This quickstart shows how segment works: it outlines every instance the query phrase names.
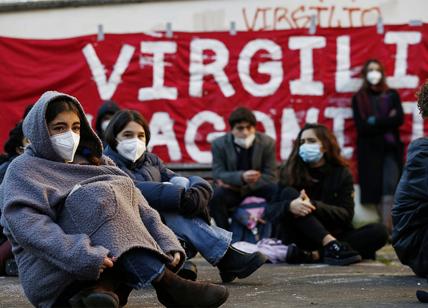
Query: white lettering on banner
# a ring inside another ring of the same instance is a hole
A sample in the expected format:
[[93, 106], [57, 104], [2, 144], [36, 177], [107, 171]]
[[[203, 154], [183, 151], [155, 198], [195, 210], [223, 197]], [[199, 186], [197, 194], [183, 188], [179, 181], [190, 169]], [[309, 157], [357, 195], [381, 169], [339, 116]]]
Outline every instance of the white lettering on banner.
[[423, 119], [420, 114], [416, 102], [405, 102], [401, 105], [403, 106], [403, 110], [405, 114], [411, 114], [412, 116], [412, 128], [411, 141], [424, 136], [424, 123]]
[[362, 84], [361, 78], [352, 78], [350, 55], [350, 36], [346, 35], [342, 36], [339, 36], [336, 41], [337, 43], [337, 50], [336, 57], [337, 61], [335, 79], [336, 91], [341, 93], [350, 92], [354, 92], [358, 91]]
[[188, 123], [184, 138], [186, 149], [190, 157], [195, 161], [199, 163], [211, 163], [212, 159], [211, 151], [201, 151], [198, 147], [195, 142], [197, 138], [198, 128], [204, 123], [211, 123], [216, 131], [221, 131], [225, 130], [226, 126], [224, 121], [222, 117], [215, 113], [211, 111], [203, 111], [196, 114]]
[[143, 41], [141, 44], [141, 52], [153, 54], [153, 86], [139, 89], [138, 99], [141, 101], [161, 99], [177, 100], [177, 88], [173, 87], [166, 87], [164, 84], [164, 75], [165, 71], [164, 54], [169, 53], [176, 53], [177, 49], [177, 42], [147, 42]]
[[386, 44], [397, 44], [397, 50], [395, 58], [395, 64], [394, 75], [387, 78], [388, 85], [394, 88], [416, 88], [419, 82], [418, 76], [414, 75], [406, 75], [407, 69], [408, 45], [412, 44], [416, 44], [420, 43], [422, 37], [420, 32], [406, 31], [398, 32], [390, 31], [386, 33], [384, 40]]
[[[225, 45], [221, 41], [213, 39], [193, 39], [190, 45], [190, 64], [189, 71], [190, 75], [189, 86], [189, 95], [195, 97], [203, 97], [203, 82], [204, 76], [212, 75], [219, 86], [224, 96], [229, 97], [235, 94], [235, 90], [230, 83], [228, 78], [224, 71], [224, 69], [228, 63], [229, 59], [229, 52]], [[204, 65], [204, 50], [212, 50], [215, 54], [213, 62]]]
[[[281, 121], [281, 129], [280, 152], [280, 160], [286, 160], [290, 154], [292, 149], [293, 143], [301, 128], [298, 122], [295, 112], [292, 108], [284, 108]], [[305, 122], [312, 123], [317, 122], [318, 119], [315, 118], [315, 114], [317, 117], [319, 112], [316, 108], [310, 108], [311, 112], [306, 113], [306, 117]]]
[[350, 159], [353, 153], [353, 147], [345, 147], [345, 120], [353, 118], [353, 113], [351, 108], [339, 107], [327, 107], [324, 112], [325, 117], [333, 119], [333, 126], [332, 130], [336, 137], [339, 145], [342, 150], [342, 154], [345, 158]]
[[[238, 62], [238, 73], [244, 89], [252, 95], [258, 97], [262, 97], [274, 94], [279, 87], [283, 79], [283, 72], [281, 58], [282, 60], [282, 51], [280, 46], [270, 40], [264, 39], [257, 39], [247, 43], [240, 54]], [[260, 84], [254, 81], [250, 74], [250, 65], [253, 56], [260, 50], [266, 50], [273, 61], [260, 63], [258, 66], [258, 73], [270, 75], [270, 80], [264, 84]]]
[[90, 114], [86, 113], [85, 112], [85, 116], [91, 127], [93, 127], [92, 125], [92, 121], [94, 118], [94, 116]]
[[265, 130], [265, 134], [271, 137], [275, 140], [276, 140], [276, 133], [274, 121], [266, 114], [262, 112], [258, 111], [253, 111], [257, 121], [261, 123], [262, 123], [263, 126]]
[[303, 36], [298, 36], [296, 37], [290, 37], [289, 42], [289, 48], [292, 50], [300, 50], [300, 79], [290, 81], [290, 90], [292, 95], [307, 95], [322, 96], [324, 92], [323, 82], [313, 80], [314, 69], [313, 64], [313, 49], [318, 48], [324, 48], [326, 45], [326, 38], [318, 36], [305, 37]]
[[171, 118], [167, 112], [158, 112], [153, 114], [149, 125], [151, 136], [149, 146], [149, 150], [157, 146], [167, 146], [169, 156], [172, 161], [178, 161], [182, 159], [181, 151], [173, 128], [174, 122]]
[[306, 123], [316, 123], [318, 122], [319, 114], [319, 109], [317, 108], [312, 108], [314, 107], [307, 109], [306, 119]]
[[121, 48], [119, 56], [115, 64], [112, 72], [108, 81], [107, 80], [105, 67], [102, 64], [98, 57], [92, 44], [87, 44], [82, 51], [89, 66], [94, 80], [97, 86], [98, 91], [100, 96], [102, 100], [107, 100], [111, 99], [115, 92], [119, 83], [121, 82], [121, 77], [122, 75], [129, 65], [129, 63], [136, 48], [125, 43]]

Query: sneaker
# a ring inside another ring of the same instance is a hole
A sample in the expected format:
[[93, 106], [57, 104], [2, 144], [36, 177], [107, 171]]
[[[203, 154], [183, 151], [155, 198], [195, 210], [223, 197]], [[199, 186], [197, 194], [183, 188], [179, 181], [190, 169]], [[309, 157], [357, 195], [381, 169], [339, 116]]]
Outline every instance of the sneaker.
[[331, 265], [342, 265], [340, 266], [348, 265], [353, 263], [360, 262], [362, 259], [358, 252], [351, 249], [347, 244], [334, 240], [324, 246], [324, 263]]
[[237, 249], [230, 245], [224, 257], [220, 261], [217, 266], [220, 271], [220, 275], [223, 282], [227, 283], [232, 281], [236, 278], [240, 278], [240, 279], [248, 277], [260, 267], [267, 261], [267, 257], [259, 252], [250, 253], [246, 253]]
[[5, 274], [8, 276], [18, 276], [18, 268], [16, 262], [14, 258], [10, 258], [12, 259], [8, 259], [5, 263]]
[[306, 251], [299, 248], [296, 244], [293, 243], [289, 245], [288, 246], [286, 258], [286, 262], [289, 264], [313, 263], [316, 260], [314, 260], [312, 252]]
[[188, 260], [186, 260], [183, 265], [183, 267], [179, 270], [177, 274], [181, 277], [188, 280], [196, 281], [197, 277], [197, 269], [196, 264]]

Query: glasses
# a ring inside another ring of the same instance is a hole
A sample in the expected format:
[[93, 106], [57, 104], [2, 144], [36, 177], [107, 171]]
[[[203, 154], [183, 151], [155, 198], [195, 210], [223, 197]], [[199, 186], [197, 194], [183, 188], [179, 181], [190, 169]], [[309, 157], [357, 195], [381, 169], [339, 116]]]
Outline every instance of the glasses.
[[251, 130], [252, 126], [250, 125], [238, 125], [233, 128], [239, 131], [250, 130]]

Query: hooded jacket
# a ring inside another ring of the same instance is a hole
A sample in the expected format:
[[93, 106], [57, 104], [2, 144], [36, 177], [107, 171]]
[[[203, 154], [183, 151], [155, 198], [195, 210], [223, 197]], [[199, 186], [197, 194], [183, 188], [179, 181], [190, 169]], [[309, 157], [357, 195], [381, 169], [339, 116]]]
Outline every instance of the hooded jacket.
[[[95, 280], [99, 278], [99, 270], [104, 258], [110, 253], [114, 256], [119, 257], [130, 248], [141, 247], [153, 251], [165, 262], [172, 259], [166, 254], [175, 251], [184, 253], [174, 234], [162, 223], [157, 212], [150, 207], [130, 178], [103, 155], [101, 142], [89, 125], [79, 102], [73, 97], [57, 92], [51, 91], [43, 94], [25, 119], [23, 129], [31, 144], [24, 152], [12, 162], [0, 187], [0, 197], [2, 208], [1, 223], [4, 227], [6, 234], [11, 241], [19, 272], [20, 279], [25, 293], [33, 305], [40, 307], [50, 307], [65, 288], [71, 283], [77, 280]], [[101, 165], [97, 166], [83, 163], [65, 163], [52, 146], [45, 117], [47, 106], [59, 97], [66, 97], [74, 102], [80, 113], [81, 125], [79, 148], [83, 147], [101, 160]]]
[[428, 183], [427, 179], [428, 161], [428, 138], [421, 138], [412, 142], [408, 149], [407, 161], [401, 178], [396, 190], [395, 197], [395, 203], [392, 210], [393, 225], [392, 238], [392, 243], [397, 255], [402, 263], [410, 266], [418, 275], [424, 276], [428, 275], [426, 266], [417, 263], [417, 256], [421, 248], [421, 244], [426, 236], [428, 228]]

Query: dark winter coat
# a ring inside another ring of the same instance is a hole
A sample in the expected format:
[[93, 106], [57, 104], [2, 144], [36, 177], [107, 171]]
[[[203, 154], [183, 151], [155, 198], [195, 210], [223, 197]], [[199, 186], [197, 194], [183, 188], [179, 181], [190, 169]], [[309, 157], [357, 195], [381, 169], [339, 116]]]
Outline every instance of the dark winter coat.
[[[401, 172], [403, 161], [403, 143], [400, 141], [399, 128], [403, 123], [404, 119], [400, 98], [398, 92], [391, 89], [382, 94], [371, 91], [367, 92], [358, 92], [352, 99], [352, 104], [354, 121], [357, 131], [357, 153], [359, 182], [361, 189], [361, 203], [379, 203], [382, 197], [383, 169], [383, 162], [387, 151], [393, 154]], [[376, 102], [378, 105], [386, 104], [386, 107], [381, 110], [373, 111], [373, 107], [365, 108], [363, 106], [372, 104]], [[384, 135], [390, 133], [395, 140], [394, 144], [386, 144]], [[375, 116], [376, 120], [374, 125], [368, 123], [368, 116]], [[363, 101], [362, 97], [367, 97], [369, 104]], [[389, 116], [390, 111], [396, 114], [392, 116]]]
[[[408, 148], [407, 161], [405, 166], [399, 183], [396, 190], [395, 199], [395, 203], [392, 210], [393, 225], [392, 238], [392, 243], [398, 257], [402, 263], [408, 265], [418, 273], [419, 264], [417, 264], [416, 256], [422, 248], [421, 245], [423, 238], [427, 236], [428, 228], [428, 138], [421, 138], [412, 142]], [[425, 277], [428, 273], [424, 273]]]
[[[168, 182], [174, 177], [179, 175], [166, 167], [157, 155], [146, 151], [141, 158], [134, 163], [123, 157], [109, 146], [107, 146], [104, 153], [114, 161], [118, 167], [129, 175], [147, 200], [150, 206], [161, 212], [166, 211], [179, 211], [184, 191], [182, 186], [163, 183], [161, 182]], [[199, 201], [207, 205], [212, 196], [212, 188], [208, 182], [198, 176], [189, 176], [190, 186], [196, 188], [203, 187], [204, 191], [208, 191], [208, 194], [204, 193], [199, 194]]]
[[[99, 278], [99, 269], [104, 259], [109, 253], [118, 257], [131, 248], [140, 247], [151, 250], [167, 263], [172, 258], [166, 255], [175, 251], [185, 254], [174, 234], [161, 221], [157, 212], [152, 209], [128, 176], [113, 164], [111, 160], [102, 155], [102, 145], [87, 121], [79, 102], [74, 98], [61, 93], [51, 91], [44, 93], [24, 120], [24, 133], [32, 142], [25, 152], [13, 161], [7, 171], [0, 189], [0, 197], [2, 209], [1, 223], [12, 245], [18, 267], [20, 279], [25, 293], [33, 305], [40, 307], [50, 307], [67, 286], [77, 280], [95, 280]], [[82, 158], [75, 158], [74, 163], [66, 163], [55, 151], [51, 143], [45, 117], [47, 106], [60, 96], [66, 96], [73, 100], [80, 113], [81, 125], [79, 146], [83, 147], [101, 160], [101, 166], [91, 165]]]
[[262, 175], [256, 183], [252, 184], [247, 184], [243, 182], [242, 175], [245, 170], [238, 170], [237, 165], [238, 165], [233, 136], [231, 133], [227, 133], [227, 134], [214, 140], [212, 144], [213, 167], [213, 175], [214, 179], [222, 180], [225, 183], [233, 186], [240, 187], [242, 195], [245, 195], [257, 190], [265, 186], [276, 182], [276, 158], [275, 141], [270, 137], [262, 133], [256, 132], [256, 136], [253, 144], [252, 165], [252, 169], [260, 171]]

